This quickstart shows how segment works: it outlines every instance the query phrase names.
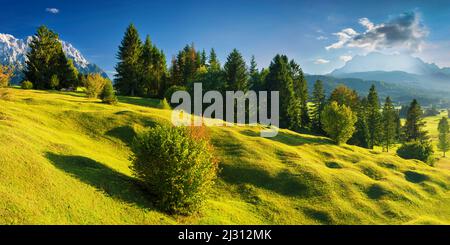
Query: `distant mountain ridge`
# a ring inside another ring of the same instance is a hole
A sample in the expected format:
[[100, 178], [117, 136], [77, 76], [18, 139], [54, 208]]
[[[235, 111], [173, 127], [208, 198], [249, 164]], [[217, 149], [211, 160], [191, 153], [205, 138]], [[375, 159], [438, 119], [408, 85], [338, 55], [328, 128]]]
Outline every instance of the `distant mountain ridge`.
[[440, 68], [435, 64], [425, 62], [419, 58], [404, 54], [391, 55], [387, 55], [379, 53], [371, 53], [365, 56], [356, 56], [351, 60], [346, 63], [343, 67], [335, 70], [328, 75], [339, 78], [356, 78], [366, 80], [382, 81], [390, 83], [401, 84], [421, 88], [450, 91], [450, 67]]
[[[24, 39], [19, 39], [14, 37], [13, 35], [0, 33], [0, 64], [7, 65], [15, 67], [15, 76], [12, 82], [15, 83], [19, 82], [23, 77], [23, 70], [25, 69], [26, 55], [29, 50], [29, 45], [32, 39], [31, 35]], [[70, 43], [60, 40], [64, 52], [68, 58], [73, 60], [75, 66], [80, 72], [84, 74], [93, 73], [100, 73], [102, 76], [107, 77], [107, 74], [99, 67], [95, 64], [91, 63]]]

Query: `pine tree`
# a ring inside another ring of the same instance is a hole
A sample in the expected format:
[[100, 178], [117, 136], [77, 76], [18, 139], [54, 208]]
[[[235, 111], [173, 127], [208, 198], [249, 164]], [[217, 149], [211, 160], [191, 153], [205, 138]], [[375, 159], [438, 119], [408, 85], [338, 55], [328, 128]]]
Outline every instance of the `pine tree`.
[[323, 87], [323, 83], [321, 80], [317, 80], [314, 84], [314, 88], [312, 94], [312, 102], [313, 104], [311, 113], [312, 125], [312, 129], [317, 133], [322, 134], [323, 132], [321, 120], [321, 114], [325, 106], [326, 102], [326, 97], [325, 92]]
[[367, 98], [368, 103], [366, 108], [367, 112], [367, 120], [369, 132], [369, 142], [370, 144], [369, 146], [372, 150], [375, 145], [377, 145], [380, 139], [381, 125], [381, 119], [380, 106], [377, 92], [374, 85], [372, 85], [369, 91]]
[[366, 110], [367, 104], [368, 103], [367, 98], [363, 97], [363, 98], [357, 100], [356, 106], [355, 106], [353, 110], [357, 117], [357, 121], [355, 125], [355, 131], [353, 135], [348, 142], [350, 144], [355, 145], [366, 148], [369, 148], [370, 143], [369, 142], [369, 132], [367, 120], [367, 114]]
[[396, 136], [396, 112], [391, 100], [390, 97], [387, 97], [383, 108], [382, 117], [382, 128], [381, 126], [382, 132], [382, 140], [383, 148], [388, 152], [389, 152], [390, 146], [394, 143]]
[[221, 70], [221, 66], [214, 49], [211, 49], [208, 62], [208, 70], [211, 71], [219, 71]]
[[415, 98], [411, 103], [408, 109], [406, 120], [404, 127], [404, 137], [405, 141], [409, 142], [412, 141], [426, 141], [428, 138], [427, 133], [428, 132], [424, 131], [425, 124], [422, 119], [423, 112], [417, 100]]
[[224, 66], [224, 72], [226, 83], [226, 89], [232, 91], [242, 91], [246, 92], [249, 88], [248, 81], [248, 74], [245, 62], [241, 54], [234, 48], [227, 58], [227, 61]]
[[258, 70], [256, 61], [254, 55], [252, 55], [250, 63], [249, 72], [250, 79], [249, 80], [249, 87], [250, 89], [255, 91], [259, 91], [261, 88], [260, 74]]
[[61, 51], [59, 54], [59, 68], [57, 72], [58, 76], [60, 82], [58, 87], [61, 88], [76, 88], [78, 84], [78, 71], [75, 67], [72, 60], [67, 58], [61, 49]]
[[440, 121], [438, 126], [439, 136], [438, 148], [443, 152], [443, 157], [447, 156], [446, 155], [446, 152], [450, 150], [450, 145], [449, 130], [449, 126], [448, 121], [446, 117], [442, 117], [442, 118]]
[[140, 91], [141, 71], [140, 61], [142, 50], [142, 44], [137, 29], [131, 23], [126, 30], [124, 37], [119, 47], [119, 51], [116, 57], [120, 60], [116, 66], [115, 86], [119, 93], [125, 95], [129, 95], [134, 96], [143, 92]]
[[[300, 114], [301, 116], [300, 102], [298, 98], [295, 94], [291, 72], [288, 59], [285, 55], [276, 55], [270, 65], [268, 73], [265, 79], [265, 90], [270, 91], [279, 91], [279, 112], [280, 126], [283, 128], [288, 128], [292, 130], [299, 130], [301, 127], [301, 121]], [[268, 102], [270, 102], [270, 92]]]
[[304, 130], [310, 127], [310, 119], [308, 107], [307, 103], [308, 99], [308, 93], [306, 80], [304, 76], [303, 72], [299, 65], [293, 60], [291, 60], [289, 64], [290, 65], [292, 80], [293, 78], [293, 88], [294, 86], [295, 95], [297, 96], [300, 103], [300, 107], [301, 113], [300, 111], [301, 125], [302, 129]]
[[36, 89], [56, 89], [55, 84], [52, 82], [52, 76], [60, 74], [62, 64], [68, 60], [62, 59], [63, 54], [62, 47], [57, 34], [44, 26], [40, 26], [37, 31], [37, 33], [33, 37], [30, 44], [30, 50], [27, 54], [26, 68], [25, 75], [25, 80], [31, 81]]

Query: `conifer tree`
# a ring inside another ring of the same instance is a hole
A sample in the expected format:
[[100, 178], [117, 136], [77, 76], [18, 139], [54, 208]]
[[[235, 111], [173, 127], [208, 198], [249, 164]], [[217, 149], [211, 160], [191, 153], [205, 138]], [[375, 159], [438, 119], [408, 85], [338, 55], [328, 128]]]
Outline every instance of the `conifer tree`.
[[369, 91], [369, 93], [367, 97], [367, 120], [369, 132], [369, 141], [370, 145], [369, 146], [372, 150], [375, 145], [377, 145], [380, 139], [381, 125], [381, 117], [379, 101], [378, 95], [374, 85], [372, 85]]
[[443, 152], [443, 157], [447, 156], [446, 155], [446, 152], [450, 150], [450, 145], [449, 130], [449, 126], [448, 121], [446, 117], [442, 117], [442, 118], [440, 121], [438, 126], [439, 136], [438, 148]]
[[137, 95], [141, 93], [139, 84], [141, 80], [141, 65], [140, 65], [142, 49], [142, 44], [137, 30], [133, 24], [130, 24], [126, 30], [124, 37], [119, 47], [119, 51], [116, 57], [120, 60], [116, 66], [115, 86], [119, 93], [125, 95], [129, 95], [133, 96]]
[[293, 85], [295, 93], [295, 94], [298, 98], [300, 105], [300, 111], [301, 125], [302, 129], [306, 129], [309, 128], [310, 124], [310, 119], [308, 107], [307, 103], [308, 99], [308, 94], [307, 83], [302, 70], [298, 64], [293, 60], [290, 61], [291, 74], [293, 81]]
[[314, 84], [314, 88], [312, 94], [312, 102], [313, 104], [311, 113], [312, 129], [317, 133], [322, 134], [323, 132], [321, 120], [321, 114], [325, 106], [326, 102], [326, 97], [323, 85], [323, 83], [321, 80], [317, 80]]
[[[279, 91], [279, 108], [280, 126], [283, 128], [288, 128], [294, 130], [299, 130], [301, 127], [301, 117], [300, 102], [298, 98], [295, 94], [291, 72], [288, 59], [285, 55], [276, 55], [270, 65], [268, 73], [265, 79], [265, 85], [267, 91]], [[269, 102], [270, 100], [270, 92], [269, 94]]]
[[112, 82], [108, 79], [106, 79], [106, 81], [104, 85], [102, 93], [100, 95], [100, 99], [101, 99], [103, 103], [110, 104], [116, 104], [117, 102], [117, 98], [115, 94], [114, 87], [113, 89]]
[[221, 67], [220, 63], [218, 59], [214, 49], [211, 49], [208, 62], [208, 70], [211, 71], [220, 71]]
[[383, 149], [384, 149], [388, 152], [389, 152], [390, 146], [394, 143], [396, 136], [396, 128], [397, 124], [396, 119], [396, 112], [391, 100], [390, 97], [387, 97], [383, 108], [382, 117], [382, 123], [381, 127], [382, 133], [381, 132]]
[[59, 58], [58, 62], [59, 64], [59, 68], [57, 72], [59, 80], [59, 88], [75, 88], [78, 84], [78, 71], [75, 67], [72, 60], [67, 58], [65, 55], [62, 51], [58, 54]]
[[26, 68], [25, 75], [25, 80], [31, 81], [36, 89], [56, 89], [58, 85], [55, 84], [55, 78], [52, 84], [52, 78], [54, 75], [58, 76], [61, 72], [61, 68], [67, 61], [65, 58], [58, 35], [44, 26], [40, 26], [37, 31], [37, 32], [33, 37], [30, 44], [30, 50], [27, 54]]
[[224, 66], [224, 74], [226, 82], [226, 89], [232, 91], [242, 91], [246, 92], [249, 88], [248, 81], [248, 74], [245, 62], [242, 56], [237, 49], [233, 49], [227, 58], [227, 61]]
[[249, 78], [250, 76], [249, 83], [249, 88], [255, 91], [259, 91], [261, 88], [260, 74], [258, 70], [256, 61], [254, 55], [252, 55], [250, 63], [249, 72]]
[[404, 137], [405, 141], [409, 142], [412, 141], [425, 141], [428, 139], [427, 132], [424, 130], [425, 124], [422, 119], [423, 112], [417, 100], [415, 98], [411, 103], [408, 109], [407, 114], [406, 121], [404, 127]]

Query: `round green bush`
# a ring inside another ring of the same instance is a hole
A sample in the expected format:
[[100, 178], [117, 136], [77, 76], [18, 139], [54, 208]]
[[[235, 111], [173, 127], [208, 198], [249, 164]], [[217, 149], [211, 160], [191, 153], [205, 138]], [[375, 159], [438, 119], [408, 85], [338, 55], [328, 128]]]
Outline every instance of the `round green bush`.
[[33, 87], [33, 83], [29, 81], [23, 81], [21, 84], [21, 88], [24, 89], [32, 89]]
[[170, 104], [171, 100], [172, 94], [177, 91], [187, 91], [187, 88], [183, 86], [180, 86], [174, 85], [170, 87], [169, 87], [164, 94], [164, 97]]
[[110, 80], [107, 80], [103, 88], [103, 90], [100, 96], [101, 99], [103, 103], [110, 104], [116, 104], [118, 100], [117, 99], [112, 83]]
[[189, 214], [197, 210], [210, 192], [217, 175], [217, 166], [210, 146], [207, 140], [194, 137], [189, 129], [184, 127], [158, 126], [137, 134], [133, 143], [134, 159], [131, 167], [135, 176], [142, 181], [146, 189], [157, 197], [157, 204], [163, 210], [170, 213]]
[[418, 141], [412, 141], [414, 142], [409, 142], [405, 143], [398, 148], [397, 153], [399, 156], [405, 159], [416, 159], [431, 164], [433, 164], [433, 156], [434, 152], [433, 147], [430, 142], [426, 141], [422, 142]]

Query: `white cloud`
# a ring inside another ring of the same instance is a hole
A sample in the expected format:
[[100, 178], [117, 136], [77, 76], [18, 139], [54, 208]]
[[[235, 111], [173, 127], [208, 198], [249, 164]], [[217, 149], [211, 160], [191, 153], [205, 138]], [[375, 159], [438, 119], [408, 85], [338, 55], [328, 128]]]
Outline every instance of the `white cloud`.
[[339, 32], [332, 34], [338, 37], [338, 42], [337, 42], [326, 47], [327, 50], [332, 49], [338, 49], [342, 48], [346, 44], [353, 38], [359, 34], [354, 30], [351, 28], [346, 28]]
[[419, 14], [415, 12], [407, 12], [396, 17], [384, 23], [376, 25], [367, 18], [363, 18], [359, 19], [359, 23], [367, 29], [362, 33], [358, 33], [350, 28], [343, 29], [343, 30], [333, 34], [338, 37], [338, 41], [326, 47], [327, 50], [334, 49], [338, 49], [346, 47], [353, 48], [359, 48], [369, 52], [374, 51], [380, 51], [385, 50], [398, 51], [417, 52], [421, 51], [425, 38], [428, 34], [427, 28], [423, 25]]
[[326, 64], [330, 62], [329, 60], [318, 58], [320, 59], [315, 60], [314, 63], [315, 64], [317, 65]]
[[352, 60], [353, 57], [348, 55], [343, 55], [339, 57], [339, 59], [345, 62], [347, 62], [351, 60]]
[[53, 14], [57, 14], [61, 11], [59, 9], [55, 8], [46, 8], [46, 12], [48, 12]]
[[325, 36], [319, 36], [315, 38], [318, 40], [325, 40], [329, 39]]

